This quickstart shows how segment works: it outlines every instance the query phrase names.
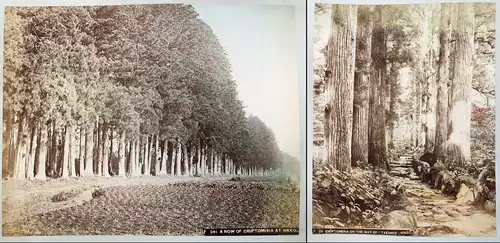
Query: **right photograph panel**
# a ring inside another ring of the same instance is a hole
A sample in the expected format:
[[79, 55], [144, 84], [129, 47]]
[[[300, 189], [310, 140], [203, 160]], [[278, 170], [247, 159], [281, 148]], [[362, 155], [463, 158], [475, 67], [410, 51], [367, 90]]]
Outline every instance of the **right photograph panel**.
[[495, 144], [495, 61], [496, 3], [443, 3], [439, 4], [359, 5], [315, 4], [313, 52], [314, 62], [313, 81], [314, 125], [313, 170], [313, 234], [376, 234], [380, 235], [496, 237]]

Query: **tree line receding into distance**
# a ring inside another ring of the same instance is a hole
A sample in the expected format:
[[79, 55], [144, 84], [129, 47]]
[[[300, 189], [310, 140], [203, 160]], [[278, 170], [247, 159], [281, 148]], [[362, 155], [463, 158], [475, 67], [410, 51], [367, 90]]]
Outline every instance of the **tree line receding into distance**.
[[183, 175], [228, 174], [254, 174], [280, 169], [282, 155], [271, 129], [257, 117], [245, 115], [244, 105], [237, 97], [236, 84], [231, 75], [231, 66], [223, 48], [210, 28], [190, 5], [167, 4], [160, 5], [83, 6], [67, 7], [6, 7], [5, 16], [4, 55], [3, 142], [3, 176], [15, 179], [36, 179], [96, 176]]

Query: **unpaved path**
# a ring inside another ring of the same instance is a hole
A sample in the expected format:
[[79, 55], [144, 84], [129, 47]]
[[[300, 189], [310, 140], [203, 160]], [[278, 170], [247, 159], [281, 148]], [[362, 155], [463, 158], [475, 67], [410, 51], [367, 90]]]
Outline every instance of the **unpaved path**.
[[399, 161], [391, 163], [392, 167], [391, 173], [397, 181], [398, 180], [405, 185], [408, 201], [417, 208], [417, 219], [418, 227], [417, 232], [424, 235], [437, 236], [459, 236], [496, 237], [496, 217], [477, 209], [469, 203], [462, 203], [461, 200], [457, 200], [453, 197], [449, 197], [445, 196], [438, 190], [431, 189], [428, 185], [422, 183], [417, 177], [412, 170], [410, 157], [401, 157]]
[[[227, 176], [212, 178], [160, 178], [156, 177], [131, 179], [121, 179], [105, 178], [95, 179], [99, 183], [89, 181], [76, 185], [60, 182], [54, 183], [53, 187], [45, 186], [55, 191], [59, 191], [99, 185], [104, 191], [103, 195], [79, 204], [44, 211], [3, 224], [3, 236], [30, 235], [121, 235], [126, 234], [141, 235], [200, 235], [204, 228], [246, 227], [298, 227], [299, 219], [299, 193], [273, 180], [262, 178], [246, 178], [242, 181], [229, 181]], [[44, 195], [27, 188], [25, 195]], [[49, 205], [53, 202], [44, 202]], [[44, 205], [37, 202], [38, 206]]]

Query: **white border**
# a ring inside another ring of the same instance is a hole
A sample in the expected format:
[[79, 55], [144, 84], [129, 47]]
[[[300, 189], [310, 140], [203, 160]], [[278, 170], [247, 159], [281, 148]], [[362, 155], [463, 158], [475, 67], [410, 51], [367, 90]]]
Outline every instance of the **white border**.
[[[250, 1], [240, 0], [188, 0], [184, 1], [154, 0], [89, 0], [82, 1], [43, 0], [2, 0], [0, 18], [0, 25], [2, 29], [0, 36], [0, 52], [2, 57], [0, 61], [2, 67], [3, 67], [3, 27], [5, 6], [37, 6], [60, 5], [108, 5], [131, 4], [174, 3], [201, 4], [240, 4], [263, 5], [282, 5], [295, 6], [295, 12], [297, 43], [297, 70], [290, 70], [291, 72], [298, 71], [299, 73], [298, 77], [300, 110], [300, 133], [302, 136], [300, 147], [301, 157], [298, 159], [301, 161], [300, 206], [300, 228], [299, 235], [291, 236], [58, 236], [28, 237], [1, 237], [0, 241], [5, 242], [23, 241], [24, 242], [32, 241], [43, 242], [76, 242], [89, 241], [108, 242], [113, 241], [142, 242], [146, 241], [151, 242], [225, 242], [233, 241], [242, 242], [274, 242], [278, 241], [285, 242], [304, 242], [306, 237], [306, 209], [305, 205], [306, 199], [306, 161], [306, 140], [304, 136], [306, 133], [305, 105], [306, 97], [305, 87], [306, 83], [306, 60], [305, 56], [306, 52], [306, 32], [306, 7], [305, 0], [254, 0]], [[3, 124], [3, 113], [0, 116]], [[0, 102], [3, 108], [3, 98]], [[3, 81], [1, 90], [3, 95]], [[3, 75], [3, 68], [0, 72]]]
[[[307, 236], [308, 241], [313, 242], [339, 242], [343, 241], [358, 242], [391, 242], [395, 241], [426, 242], [466, 242], [470, 241], [479, 242], [500, 242], [498, 227], [500, 221], [498, 217], [498, 212], [500, 207], [497, 203], [497, 237], [422, 237], [400, 236], [364, 235], [328, 234], [312, 234], [312, 218], [308, 216], [307, 229], [308, 229]], [[495, 2], [494, 0], [472, 1], [463, 0], [461, 1], [453, 0], [443, 1], [421, 0], [386, 0], [377, 2], [366, 0], [341, 1], [323, 0], [314, 0], [309, 2], [308, 7], [308, 40], [312, 40], [312, 36], [314, 27], [314, 7], [315, 3], [360, 4], [409, 4], [429, 3], [444, 2], [451, 3], [456, 2]], [[312, 107], [312, 89], [308, 89], [308, 127], [308, 152], [307, 150], [308, 161], [312, 161], [312, 148], [313, 144], [312, 129], [312, 120], [313, 116]], [[307, 211], [309, 216], [312, 216], [312, 163], [308, 163], [307, 172], [308, 186], [309, 190], [307, 192], [308, 196]], [[312, 72], [313, 48], [312, 41], [308, 41], [307, 51], [308, 64], [307, 83], [308, 87], [312, 87]], [[499, 115], [500, 103], [497, 95], [495, 105], [496, 109], [495, 113]], [[500, 150], [499, 143], [496, 143], [496, 160], [498, 163], [498, 154]], [[498, 13], [499, 8], [496, 4], [497, 13], [496, 26], [499, 26], [499, 20]], [[498, 131], [500, 123], [496, 118], [496, 124], [495, 131]], [[496, 175], [500, 175], [500, 166], [496, 166]], [[494, 140], [499, 141], [500, 136], [497, 132]], [[496, 63], [496, 74], [498, 74], [499, 68], [498, 63]], [[496, 77], [496, 91], [499, 87], [497, 78]], [[500, 43], [500, 39], [496, 39], [496, 47]], [[498, 189], [500, 181], [496, 181], [496, 186]], [[497, 47], [496, 56], [500, 52]], [[497, 193], [497, 202], [500, 197]]]

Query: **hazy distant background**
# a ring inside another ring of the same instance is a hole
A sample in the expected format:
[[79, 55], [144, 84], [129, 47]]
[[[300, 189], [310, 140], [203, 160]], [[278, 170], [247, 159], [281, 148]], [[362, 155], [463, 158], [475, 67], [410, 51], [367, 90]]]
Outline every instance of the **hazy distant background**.
[[300, 142], [299, 125], [299, 107], [298, 74], [296, 46], [296, 32], [295, 9], [291, 6], [273, 6], [240, 4], [228, 5], [206, 4], [208, 5], [193, 5], [204, 21], [211, 26], [220, 43], [225, 49], [232, 65], [233, 75], [238, 87], [239, 97], [244, 103], [247, 114], [258, 116], [263, 121], [273, 130], [280, 149], [296, 158], [300, 158], [299, 146]]

